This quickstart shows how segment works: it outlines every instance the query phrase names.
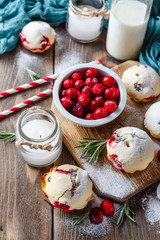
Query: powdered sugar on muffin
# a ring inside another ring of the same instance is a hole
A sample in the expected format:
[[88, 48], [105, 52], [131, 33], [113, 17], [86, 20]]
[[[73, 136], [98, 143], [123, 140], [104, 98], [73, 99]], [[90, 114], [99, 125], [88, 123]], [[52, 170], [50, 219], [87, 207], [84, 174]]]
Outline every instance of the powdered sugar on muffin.
[[113, 134], [107, 143], [107, 151], [108, 159], [112, 162], [115, 167], [121, 170], [124, 170], [125, 172], [132, 173], [138, 170], [139, 171], [144, 170], [154, 158], [154, 145], [151, 139], [147, 134], [146, 132], [140, 129], [133, 127], [122, 127], [124, 128], [117, 129]]
[[28, 23], [22, 30], [20, 34], [21, 40], [24, 47], [32, 51], [33, 52], [39, 52], [39, 53], [43, 52], [49, 48], [54, 44], [56, 36], [55, 30], [51, 27], [48, 23], [40, 21], [35, 21]]
[[151, 105], [145, 114], [145, 126], [150, 132], [153, 137], [160, 139], [160, 101], [158, 102], [157, 102]]
[[88, 175], [87, 171], [75, 166], [65, 164], [58, 167], [52, 168], [49, 173], [45, 174], [42, 178], [42, 189], [44, 193], [48, 198], [51, 204], [53, 204], [55, 207], [60, 208], [66, 211], [71, 211], [75, 209], [79, 209], [84, 208], [87, 204], [93, 197], [92, 187], [92, 183], [88, 176]]
[[124, 82], [128, 95], [132, 97], [135, 101], [142, 102], [150, 101], [151, 100], [156, 97], [160, 94], [160, 78], [156, 71], [152, 68], [148, 66], [143, 65], [139, 64], [141, 65], [136, 65], [128, 69], [123, 73], [122, 80]]

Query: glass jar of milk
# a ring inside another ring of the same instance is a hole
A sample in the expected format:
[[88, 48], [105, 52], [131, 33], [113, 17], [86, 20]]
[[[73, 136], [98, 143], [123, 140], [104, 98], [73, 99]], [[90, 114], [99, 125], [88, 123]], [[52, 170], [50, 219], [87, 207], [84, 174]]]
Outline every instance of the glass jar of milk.
[[113, 57], [119, 60], [124, 60], [133, 59], [137, 58], [138, 55], [143, 43], [147, 26], [151, 8], [153, 0], [112, 0], [112, 4], [109, 22], [108, 32], [107, 37], [106, 44], [106, 48], [109, 54]]

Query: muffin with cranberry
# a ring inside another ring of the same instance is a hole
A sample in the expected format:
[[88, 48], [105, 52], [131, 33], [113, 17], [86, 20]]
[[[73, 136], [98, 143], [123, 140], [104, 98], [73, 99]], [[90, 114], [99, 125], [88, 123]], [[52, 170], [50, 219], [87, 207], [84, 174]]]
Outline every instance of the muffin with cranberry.
[[37, 52], [42, 53], [53, 45], [55, 41], [56, 35], [55, 31], [48, 23], [40, 21], [34, 21], [29, 23], [22, 29], [22, 30], [20, 34], [22, 45], [29, 50], [33, 52]]
[[92, 184], [92, 183], [88, 175], [87, 171], [84, 170], [76, 166], [66, 164], [58, 167], [51, 168], [50, 171], [42, 176], [42, 189], [45, 195], [54, 207], [63, 209], [65, 211], [71, 211], [75, 209], [81, 209], [85, 207], [89, 201], [93, 199]]
[[146, 127], [149, 131], [152, 136], [156, 138], [160, 139], [160, 101], [158, 102], [157, 102], [151, 105], [145, 114], [145, 125]]
[[108, 158], [113, 164], [117, 169], [124, 170], [125, 172], [132, 173], [136, 171], [141, 171], [145, 169], [153, 159], [154, 157], [154, 145], [151, 139], [147, 134], [146, 132], [138, 128], [132, 127], [122, 127], [124, 128], [117, 129], [113, 134], [107, 143], [107, 152]]
[[135, 65], [128, 69], [123, 73], [122, 80], [124, 82], [128, 95], [132, 97], [133, 99], [134, 100], [138, 102], [146, 102], [151, 100], [156, 97], [160, 94], [160, 78], [156, 71], [152, 68], [148, 66], [143, 65], [139, 64], [141, 65]]

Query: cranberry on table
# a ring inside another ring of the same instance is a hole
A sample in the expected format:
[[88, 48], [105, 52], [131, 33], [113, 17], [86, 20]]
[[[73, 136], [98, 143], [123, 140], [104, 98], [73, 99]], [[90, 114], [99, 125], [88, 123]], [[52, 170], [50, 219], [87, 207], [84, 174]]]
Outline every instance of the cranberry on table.
[[78, 100], [79, 104], [84, 107], [85, 107], [89, 104], [90, 100], [89, 96], [87, 95], [89, 94], [83, 93], [79, 95]]
[[81, 91], [81, 93], [85, 93], [89, 95], [89, 96], [91, 100], [94, 96], [93, 91], [92, 93], [92, 88], [88, 86], [85, 86]]
[[98, 119], [103, 118], [108, 116], [108, 112], [105, 108], [101, 107], [100, 107], [96, 109], [93, 114], [94, 114], [95, 119]]
[[160, 161], [160, 149], [157, 153], [157, 157]]
[[89, 105], [89, 107], [90, 111], [94, 112], [99, 106], [96, 100], [92, 100]]
[[61, 98], [61, 102], [64, 108], [66, 109], [70, 108], [73, 104], [73, 103], [69, 97], [65, 96], [66, 97]]
[[114, 212], [115, 211], [113, 203], [109, 200], [105, 200], [101, 203], [100, 208], [101, 208], [103, 213], [107, 216], [111, 216]]
[[102, 78], [102, 82], [105, 86], [109, 87], [112, 87], [116, 82], [114, 78], [111, 76], [105, 76]]
[[98, 207], [93, 207], [95, 208], [91, 209], [89, 216], [91, 221], [92, 222], [97, 224], [101, 222], [102, 222], [103, 218], [103, 214], [102, 210]]
[[85, 72], [86, 77], [96, 77], [98, 74], [98, 70], [94, 68], [89, 68], [88, 70], [87, 68], [86, 74]]
[[105, 100], [104, 106], [105, 110], [106, 108], [109, 113], [110, 113], [114, 112], [117, 108], [117, 102], [114, 100], [107, 100], [106, 102]]
[[64, 86], [62, 87], [67, 89], [70, 88], [74, 86], [74, 82], [70, 79], [66, 79], [67, 80], [64, 80], [62, 85]]
[[84, 114], [84, 110], [82, 106], [78, 103], [77, 103], [73, 106], [72, 110], [72, 114], [77, 117], [82, 118]]
[[94, 85], [92, 90], [95, 95], [101, 95], [104, 91], [105, 88], [103, 84], [99, 83], [98, 83]]
[[72, 77], [73, 81], [82, 80], [82, 74], [80, 72], [76, 72], [72, 74]]
[[88, 78], [85, 80], [85, 85], [88, 86], [93, 87], [97, 82], [98, 84], [98, 79], [96, 77], [90, 78], [92, 77]]
[[105, 101], [105, 100], [103, 96], [96, 96], [94, 100], [97, 101], [97, 102], [99, 106], [103, 106]]
[[93, 113], [87, 113], [85, 117], [86, 120], [95, 120]]
[[85, 85], [83, 80], [77, 80], [76, 82], [75, 80], [74, 86], [77, 90], [81, 90]]
[[69, 88], [67, 91], [67, 96], [71, 98], [77, 98], [78, 97], [77, 90], [74, 88]]

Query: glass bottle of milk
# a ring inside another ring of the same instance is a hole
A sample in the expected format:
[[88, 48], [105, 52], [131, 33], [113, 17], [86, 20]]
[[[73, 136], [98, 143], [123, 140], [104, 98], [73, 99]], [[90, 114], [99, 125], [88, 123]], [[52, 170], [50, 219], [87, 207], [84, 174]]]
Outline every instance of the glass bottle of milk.
[[147, 26], [151, 8], [153, 0], [112, 0], [112, 4], [109, 22], [108, 32], [107, 37], [106, 44], [106, 48], [109, 54], [113, 57], [119, 60], [124, 60], [133, 59], [137, 58], [138, 55], [143, 43]]

